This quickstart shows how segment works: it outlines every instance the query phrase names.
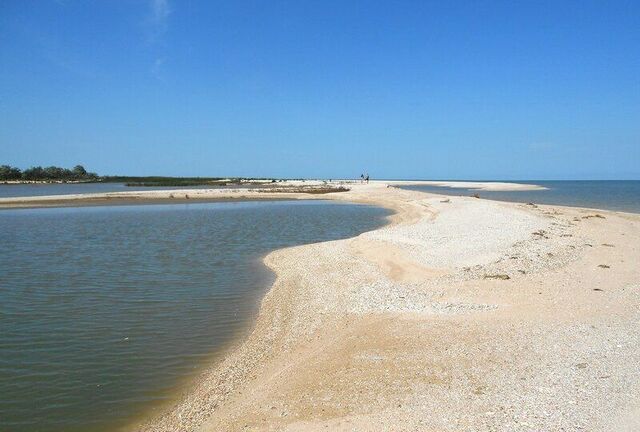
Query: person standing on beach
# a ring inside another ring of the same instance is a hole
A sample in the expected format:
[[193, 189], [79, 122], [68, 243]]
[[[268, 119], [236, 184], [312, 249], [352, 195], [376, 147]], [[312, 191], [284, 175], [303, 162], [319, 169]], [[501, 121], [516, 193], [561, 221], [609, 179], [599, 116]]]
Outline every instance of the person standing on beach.
[[364, 174], [361, 174], [361, 183], [364, 183], [365, 178]]
[[369, 183], [369, 175], [367, 172], [365, 179], [367, 184]]

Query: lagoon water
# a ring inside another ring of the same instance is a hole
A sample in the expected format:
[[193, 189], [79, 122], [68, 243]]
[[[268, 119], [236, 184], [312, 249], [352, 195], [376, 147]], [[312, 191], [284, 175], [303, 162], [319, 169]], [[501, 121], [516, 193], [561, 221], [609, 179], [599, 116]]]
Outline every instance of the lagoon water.
[[149, 407], [174, 395], [177, 387], [247, 331], [262, 295], [274, 278], [259, 259], [274, 248], [348, 237], [382, 226], [389, 211], [375, 207], [322, 202], [281, 201], [275, 202], [205, 203], [186, 204], [17, 210], [0, 211], [0, 404], [0, 431], [111, 431], [145, 412]]
[[[115, 192], [140, 191], [181, 189], [208, 189], [226, 187], [215, 185], [169, 187], [165, 186], [161, 187], [137, 186], [128, 186], [124, 183], [54, 183], [50, 184], [44, 183], [38, 184], [0, 184], [0, 198], [31, 196], [63, 195], [70, 194], [104, 193]], [[239, 186], [232, 186], [237, 188]]]
[[513, 183], [526, 183], [544, 186], [548, 190], [518, 191], [487, 191], [464, 188], [454, 188], [438, 186], [420, 185], [409, 185], [401, 187], [408, 189], [450, 195], [460, 195], [469, 196], [477, 194], [482, 198], [507, 201], [522, 202], [531, 202], [539, 204], [561, 205], [640, 213], [640, 181], [635, 180], [623, 181], [517, 181]]

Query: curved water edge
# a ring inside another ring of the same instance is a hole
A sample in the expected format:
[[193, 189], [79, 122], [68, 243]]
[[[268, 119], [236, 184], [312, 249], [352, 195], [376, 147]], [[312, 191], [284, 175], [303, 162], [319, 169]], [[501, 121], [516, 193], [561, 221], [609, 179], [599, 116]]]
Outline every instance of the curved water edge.
[[[396, 197], [392, 200], [386, 200], [383, 196], [385, 191], [380, 186], [376, 186], [375, 192], [367, 186], [355, 187], [354, 191], [344, 194], [332, 194], [326, 198], [340, 201], [357, 202], [371, 204], [380, 207], [385, 207], [394, 210], [393, 222], [405, 222], [416, 217], [415, 207], [419, 207], [420, 211], [416, 212], [423, 215], [424, 207], [418, 203], [412, 202], [413, 193], [409, 191], [397, 191], [391, 193]], [[243, 339], [239, 338], [240, 333], [236, 333], [236, 337], [232, 340], [232, 344], [228, 345], [223, 355], [213, 356], [202, 355], [199, 363], [207, 373], [213, 368], [231, 357], [237, 357], [236, 351], [243, 348], [244, 343]], [[260, 291], [260, 298], [256, 298], [256, 304], [262, 305], [261, 296], [269, 293], [275, 288], [270, 284], [264, 284], [262, 291]], [[267, 257], [267, 261], [269, 261], [269, 257], [273, 256], [282, 257], [290, 255], [288, 251], [282, 254], [278, 253], [280, 247], [274, 247], [271, 252]], [[187, 385], [179, 388], [184, 390], [187, 395], [194, 389], [190, 386], [193, 381], [183, 379], [182, 383], [187, 383]], [[442, 191], [439, 193], [444, 193], [448, 195], [460, 194], [460, 190], [456, 190], [447, 188], [446, 192]], [[248, 330], [254, 325], [253, 319], [249, 327], [244, 327], [243, 338], [253, 332]], [[489, 198], [490, 193], [487, 191], [481, 191], [480, 196]], [[159, 406], [165, 406], [158, 404], [153, 404], [156, 409], [152, 414], [158, 414]], [[295, 201], [300, 205], [309, 204], [309, 201]], [[353, 235], [349, 235], [341, 238], [350, 238], [359, 234], [356, 230]], [[245, 205], [241, 203], [225, 203], [224, 205]], [[179, 205], [175, 206], [161, 206], [158, 208], [167, 207], [184, 207]], [[335, 219], [332, 224], [329, 224], [332, 228], [335, 227]], [[173, 386], [172, 390], [174, 395], [177, 387]], [[522, 194], [527, 192], [512, 192], [515, 194]], [[155, 206], [143, 206], [152, 209]], [[167, 398], [163, 402], [170, 402]], [[51, 210], [38, 210], [41, 211], [53, 211]], [[277, 268], [278, 272], [283, 268]], [[195, 204], [190, 204], [187, 206], [192, 206]], [[256, 262], [261, 261], [256, 258]], [[255, 202], [252, 204], [261, 204]], [[201, 204], [205, 206], [210, 204]], [[263, 223], [264, 219], [259, 221]], [[267, 311], [267, 315], [271, 311]], [[318, 201], [313, 202], [318, 204]]]
[[[360, 311], [358, 303], [372, 294], [371, 290], [359, 291], [350, 289], [360, 284], [370, 288], [372, 275], [381, 276], [380, 268], [373, 269], [368, 258], [360, 259], [362, 250], [370, 246], [367, 233], [363, 238], [344, 240], [323, 244], [313, 244], [270, 253], [266, 259], [268, 265], [278, 274], [278, 278], [264, 298], [254, 329], [248, 338], [205, 376], [169, 413], [140, 428], [145, 431], [170, 430], [235, 430], [250, 424], [275, 427], [289, 425], [302, 426], [307, 418], [318, 428], [355, 417], [344, 417], [343, 411], [337, 416], [316, 416], [307, 403], [325, 395], [326, 376], [331, 376], [329, 383], [342, 381], [341, 361], [331, 368], [330, 375], [316, 373], [325, 369], [312, 367], [317, 354], [323, 362], [332, 363], [334, 358], [320, 355], [328, 346], [331, 353], [336, 353], [332, 346], [335, 340], [341, 347], [343, 339], [334, 335], [337, 328], [345, 329], [339, 336], [351, 336], [349, 323], [362, 322], [367, 328], [370, 321], [364, 318], [353, 318], [352, 311]], [[475, 226], [476, 220], [483, 229], [479, 235], [502, 229], [505, 223], [493, 221], [493, 212], [507, 209], [517, 220], [522, 215], [536, 216], [544, 228], [550, 221], [544, 214], [550, 209], [510, 204], [501, 204], [464, 198], [444, 200], [436, 196], [392, 188], [363, 188], [334, 198], [385, 205], [397, 211], [390, 221], [412, 231], [412, 224], [417, 221], [436, 223], [446, 231], [449, 238], [457, 236], [456, 223], [452, 225], [440, 213], [447, 214], [450, 206], [458, 210], [479, 208], [483, 214], [471, 211], [461, 215], [468, 232], [476, 233]], [[567, 222], [576, 216], [598, 225], [600, 220], [580, 209], [567, 209]], [[520, 238], [527, 238], [536, 227], [513, 225]], [[349, 394], [359, 394], [360, 380], [350, 382]], [[385, 301], [372, 309], [383, 312], [389, 311]], [[606, 219], [619, 220], [613, 212], [603, 212]], [[340, 392], [330, 392], [334, 400], [342, 402]], [[401, 416], [407, 413], [404, 406], [395, 413]], [[508, 247], [514, 240], [506, 238], [503, 247]], [[453, 248], [451, 259], [456, 260], [457, 248]], [[307, 389], [316, 388], [309, 400]], [[403, 395], [401, 388], [392, 401]], [[440, 236], [437, 228], [432, 238]], [[461, 401], [467, 394], [464, 386]], [[306, 375], [307, 364], [312, 371]], [[458, 291], [454, 282], [456, 300]], [[413, 314], [414, 309], [410, 307], [408, 313]], [[416, 424], [423, 424], [419, 417]], [[414, 287], [408, 286], [407, 293]]]
[[[131, 388], [142, 388], [163, 370], [163, 385], [140, 392], [135, 397], [128, 391], [126, 403], [120, 404], [112, 396], [110, 415], [138, 418], [143, 407], [157, 407], [184, 389], [184, 376], [191, 377], [221, 358], [220, 350], [200, 349], [181, 357], [185, 346], [211, 347], [210, 321], [198, 322], [194, 318], [215, 315], [225, 327], [234, 321], [232, 334], [215, 348], [236, 346], [239, 336], [246, 336], [261, 299], [273, 280], [265, 277], [266, 269], [260, 260], [270, 251], [289, 246], [350, 237], [382, 225], [389, 212], [381, 208], [314, 201], [205, 204], [17, 210], [2, 212], [2, 224], [13, 228], [0, 233], [3, 241], [16, 246], [1, 261], [0, 283], [4, 312], [2, 317], [4, 333], [2, 375], [17, 374], [15, 368], [25, 360], [35, 362], [22, 382], [2, 380], [6, 387], [1, 393], [12, 398], [1, 402], [4, 419], [15, 420], [13, 430], [27, 430], [35, 424], [41, 426], [43, 421], [33, 409], [34, 404], [54, 406], [46, 418], [57, 412], [62, 422], [52, 426], [49, 430], [111, 430], [125, 422], [119, 421], [106, 425], [87, 421], [74, 424], [74, 415], [84, 414], [86, 420], [101, 417], [99, 392], [111, 391], [123, 376], [127, 382], [132, 370], [142, 373], [142, 380], [129, 382]], [[232, 246], [230, 252], [242, 253], [242, 233], [251, 232], [263, 240], [272, 240], [266, 249], [252, 255], [251, 270], [220, 275], [210, 271], [228, 263], [229, 255], [218, 256], [212, 266], [207, 252], [216, 241], [201, 242], [215, 231], [214, 235], [227, 232], [221, 239]], [[193, 282], [229, 280], [231, 276], [259, 289], [249, 293], [245, 286], [242, 302], [236, 298], [238, 286], [233, 284], [220, 294], [227, 303], [236, 301], [236, 309], [212, 308], [207, 291]], [[29, 330], [44, 324], [56, 335], [50, 340], [28, 340]], [[227, 231], [206, 224], [207, 215], [220, 215], [224, 207], [228, 215], [208, 222], [227, 221]], [[75, 400], [52, 400], [55, 394], [61, 398], [73, 391], [74, 382], [83, 388]], [[90, 293], [79, 301], [68, 288], [75, 282]], [[47, 383], [47, 375], [62, 365], [68, 368], [66, 375]], [[100, 363], [101, 351], [96, 351], [97, 337], [107, 341], [104, 361]], [[34, 402], [29, 386], [47, 400], [39, 404]], [[56, 307], [74, 310], [50, 319]], [[101, 367], [108, 370], [107, 384], [99, 379]], [[110, 291], [95, 281], [105, 279], [114, 288]], [[234, 319], [234, 312], [247, 318], [241, 326]], [[82, 401], [96, 405], [99, 409], [82, 409]], [[165, 341], [151, 350], [159, 335]], [[156, 306], [149, 311], [143, 307], [149, 301]], [[139, 349], [140, 355], [131, 358], [131, 350]], [[83, 371], [82, 361], [93, 366]], [[21, 409], [24, 415], [21, 421], [16, 414]], [[20, 299], [30, 302], [27, 308]], [[20, 319], [30, 322], [21, 326]], [[75, 313], [75, 321], [67, 319]], [[116, 252], [127, 250], [124, 256]]]
[[[281, 344], [287, 333], [282, 334], [284, 322], [292, 318], [293, 309], [303, 304], [304, 300], [295, 296], [297, 282], [290, 284], [291, 275], [287, 275], [288, 262], [304, 249], [285, 248], [273, 250], [264, 257], [264, 263], [276, 274], [276, 279], [265, 293], [261, 301], [259, 310], [245, 339], [239, 341], [214, 362], [210, 364], [196, 380], [192, 380], [184, 393], [173, 404], [165, 405], [160, 410], [125, 429], [129, 431], [180, 430], [199, 430], [206, 418], [232, 394], [236, 393], [255, 371], [265, 364], [277, 344]], [[425, 207], [411, 199], [407, 201], [398, 198], [398, 193], [390, 190], [390, 198], [379, 185], [374, 187], [377, 192], [372, 194], [369, 190], [345, 194], [332, 194], [331, 199], [349, 203], [370, 205], [387, 210], [385, 222], [371, 231], [373, 231], [393, 225], [414, 223], [425, 215]], [[350, 242], [361, 233], [352, 237], [337, 240], [336, 244]], [[321, 242], [299, 246], [300, 248], [319, 247]], [[433, 214], [427, 210], [427, 214]]]

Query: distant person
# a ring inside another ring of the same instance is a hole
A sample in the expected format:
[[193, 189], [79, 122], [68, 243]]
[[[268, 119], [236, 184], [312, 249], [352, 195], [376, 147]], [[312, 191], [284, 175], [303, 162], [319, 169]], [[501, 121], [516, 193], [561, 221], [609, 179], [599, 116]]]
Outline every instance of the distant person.
[[365, 179], [365, 178], [364, 174], [361, 174], [361, 183], [364, 183]]
[[367, 172], [365, 179], [367, 184], [369, 183], [369, 175]]

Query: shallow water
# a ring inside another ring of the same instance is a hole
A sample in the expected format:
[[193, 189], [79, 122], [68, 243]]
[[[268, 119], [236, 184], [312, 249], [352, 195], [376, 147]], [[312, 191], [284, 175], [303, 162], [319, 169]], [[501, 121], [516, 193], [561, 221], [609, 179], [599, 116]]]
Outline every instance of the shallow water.
[[21, 431], [94, 431], [111, 430], [143, 412], [154, 403], [170, 397], [177, 383], [193, 374], [201, 364], [244, 332], [273, 276], [259, 260], [269, 251], [287, 246], [348, 237], [383, 225], [388, 211], [375, 207], [322, 202], [255, 202], [11, 210], [0, 212], [0, 399], [0, 430]]
[[513, 183], [526, 183], [544, 186], [549, 190], [519, 191], [487, 191], [462, 188], [454, 188], [435, 186], [417, 185], [403, 186], [401, 188], [450, 195], [460, 195], [469, 196], [477, 194], [482, 198], [518, 202], [531, 202], [539, 204], [560, 205], [640, 213], [640, 181], [532, 181], [519, 181]]
[[[137, 186], [127, 186], [123, 183], [56, 183], [54, 184], [0, 184], [0, 198], [31, 196], [64, 195], [69, 194], [104, 193], [115, 192], [140, 191], [161, 190], [190, 189], [206, 189], [223, 188], [226, 186], [214, 186], [210, 185], [202, 186], [159, 187]], [[240, 186], [234, 185], [234, 189]]]

